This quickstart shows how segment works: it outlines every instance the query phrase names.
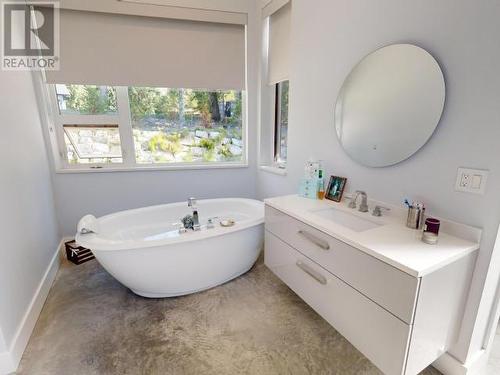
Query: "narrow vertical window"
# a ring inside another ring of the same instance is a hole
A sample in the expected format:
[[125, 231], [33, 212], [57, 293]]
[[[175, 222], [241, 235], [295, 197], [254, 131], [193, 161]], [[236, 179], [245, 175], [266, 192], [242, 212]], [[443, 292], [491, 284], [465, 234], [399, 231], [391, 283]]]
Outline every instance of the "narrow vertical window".
[[263, 16], [269, 20], [263, 24], [264, 28], [264, 43], [267, 43], [267, 81], [266, 94], [263, 96], [268, 100], [272, 100], [271, 109], [265, 116], [268, 123], [266, 131], [264, 133], [268, 138], [264, 141], [267, 149], [264, 154], [268, 158], [271, 165], [281, 169], [285, 169], [288, 155], [288, 125], [289, 103], [289, 78], [290, 42], [291, 14], [292, 6], [291, 1], [282, 1], [277, 5], [263, 8]]
[[287, 147], [288, 125], [289, 99], [289, 80], [278, 82], [275, 86], [275, 121], [274, 144], [274, 158], [276, 165], [280, 168], [284, 168], [287, 160]]

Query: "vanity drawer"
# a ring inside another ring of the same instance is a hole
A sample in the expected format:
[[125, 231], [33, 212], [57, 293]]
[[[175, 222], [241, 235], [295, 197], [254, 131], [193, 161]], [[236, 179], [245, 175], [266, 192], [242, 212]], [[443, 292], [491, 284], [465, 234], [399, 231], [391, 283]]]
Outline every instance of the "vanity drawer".
[[266, 206], [265, 219], [265, 225], [266, 229], [300, 252], [310, 258], [360, 292], [410, 325], [413, 321], [413, 315], [419, 283], [419, 279], [405, 273], [363, 252], [271, 207]]
[[386, 374], [401, 375], [403, 371], [411, 327], [385, 310], [339, 279], [291, 247], [271, 233], [266, 230], [265, 237], [265, 264], [298, 295], [369, 359]]

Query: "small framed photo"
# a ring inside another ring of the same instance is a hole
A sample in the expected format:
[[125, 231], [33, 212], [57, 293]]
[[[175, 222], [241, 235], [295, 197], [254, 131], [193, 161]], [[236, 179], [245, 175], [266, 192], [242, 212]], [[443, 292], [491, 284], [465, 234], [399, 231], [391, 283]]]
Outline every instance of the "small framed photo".
[[344, 190], [346, 184], [347, 178], [343, 177], [335, 176], [331, 176], [330, 179], [327, 190], [326, 191], [325, 198], [336, 202], [340, 202], [341, 201]]

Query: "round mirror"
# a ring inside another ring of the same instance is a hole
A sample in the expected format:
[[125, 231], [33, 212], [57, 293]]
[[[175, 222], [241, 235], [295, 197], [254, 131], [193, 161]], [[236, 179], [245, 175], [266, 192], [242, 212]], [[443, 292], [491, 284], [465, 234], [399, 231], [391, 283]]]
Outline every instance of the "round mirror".
[[445, 97], [445, 86], [443, 74], [436, 60], [425, 49], [409, 44], [397, 44], [382, 48], [370, 54], [357, 64], [346, 79], [338, 96], [335, 108], [335, 126], [340, 143], [349, 156], [363, 165], [374, 167], [381, 167], [395, 164], [408, 158], [422, 147], [432, 135], [440, 119], [443, 110]]

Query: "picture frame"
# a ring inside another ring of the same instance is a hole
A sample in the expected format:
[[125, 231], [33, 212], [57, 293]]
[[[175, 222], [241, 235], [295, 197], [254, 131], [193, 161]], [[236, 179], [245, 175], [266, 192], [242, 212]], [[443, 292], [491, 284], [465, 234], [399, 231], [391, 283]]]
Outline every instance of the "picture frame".
[[348, 178], [336, 176], [331, 175], [329, 182], [328, 187], [325, 194], [325, 198], [336, 202], [340, 202], [342, 198], [345, 187]]

